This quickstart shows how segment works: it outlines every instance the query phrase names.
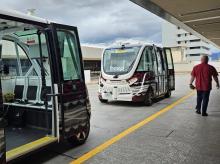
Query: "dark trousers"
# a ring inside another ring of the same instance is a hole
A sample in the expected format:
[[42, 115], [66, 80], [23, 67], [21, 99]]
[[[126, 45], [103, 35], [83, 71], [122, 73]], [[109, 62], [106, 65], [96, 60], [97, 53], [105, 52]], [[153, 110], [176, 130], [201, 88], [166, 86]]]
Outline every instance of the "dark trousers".
[[198, 91], [197, 89], [197, 105], [196, 107], [197, 111], [201, 111], [201, 107], [202, 109], [202, 113], [206, 113], [207, 111], [208, 103], [209, 101], [210, 91]]

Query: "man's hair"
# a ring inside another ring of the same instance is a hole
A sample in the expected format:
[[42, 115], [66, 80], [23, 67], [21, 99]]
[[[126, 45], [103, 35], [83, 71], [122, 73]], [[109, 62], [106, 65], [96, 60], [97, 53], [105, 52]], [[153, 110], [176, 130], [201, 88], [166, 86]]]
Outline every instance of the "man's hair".
[[206, 55], [204, 55], [202, 56], [202, 60], [204, 63], [208, 63], [209, 59], [210, 58]]

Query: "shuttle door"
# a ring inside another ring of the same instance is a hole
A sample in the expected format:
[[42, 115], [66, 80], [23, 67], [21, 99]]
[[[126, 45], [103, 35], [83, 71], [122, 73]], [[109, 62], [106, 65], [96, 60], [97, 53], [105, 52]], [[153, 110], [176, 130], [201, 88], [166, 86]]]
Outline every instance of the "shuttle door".
[[87, 107], [90, 105], [88, 100], [84, 77], [83, 68], [82, 57], [77, 29], [76, 27], [67, 26], [53, 23], [52, 26], [53, 35], [56, 54], [56, 59], [58, 64], [57, 69], [59, 76], [59, 80], [58, 81], [60, 97], [59, 99], [60, 113], [61, 123], [60, 121], [62, 135], [67, 138], [75, 133], [75, 129], [80, 128], [84, 128], [83, 124], [87, 126], [89, 120], [90, 112]]
[[161, 53], [159, 48], [155, 47], [156, 55], [157, 59], [157, 63], [158, 77], [158, 91], [159, 95], [163, 94], [165, 92], [164, 89], [164, 78], [165, 76], [163, 68], [163, 63]]
[[175, 73], [173, 60], [172, 53], [170, 48], [164, 48], [164, 50], [166, 58], [168, 70], [167, 73], [168, 71], [168, 86], [169, 90], [175, 90]]

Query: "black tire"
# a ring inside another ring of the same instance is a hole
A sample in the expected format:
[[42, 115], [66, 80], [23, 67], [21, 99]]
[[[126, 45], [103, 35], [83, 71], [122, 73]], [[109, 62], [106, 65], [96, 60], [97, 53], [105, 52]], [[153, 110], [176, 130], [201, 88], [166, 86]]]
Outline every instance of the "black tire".
[[152, 106], [153, 102], [153, 92], [154, 91], [150, 90], [148, 91], [147, 92], [145, 97], [144, 104], [146, 106]]
[[86, 125], [84, 127], [80, 127], [77, 133], [69, 138], [68, 137], [68, 141], [73, 145], [76, 146], [81, 145], [85, 143], [89, 135], [90, 129], [90, 120], [87, 120]]
[[168, 90], [164, 97], [166, 98], [170, 98], [171, 96], [171, 92], [172, 91]]
[[107, 103], [108, 101], [109, 100], [99, 98], [100, 102], [103, 103]]

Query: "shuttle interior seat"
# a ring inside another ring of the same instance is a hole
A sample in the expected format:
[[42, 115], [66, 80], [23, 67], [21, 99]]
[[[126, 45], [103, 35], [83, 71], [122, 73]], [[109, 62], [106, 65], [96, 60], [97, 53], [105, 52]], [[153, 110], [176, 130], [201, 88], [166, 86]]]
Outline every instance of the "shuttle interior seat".
[[28, 78], [27, 76], [27, 81], [28, 87], [27, 85], [26, 99], [29, 105], [30, 104], [38, 104], [39, 102], [39, 95], [38, 97], [40, 90], [40, 78], [36, 76], [29, 76]]
[[[44, 103], [45, 99], [45, 96], [52, 93], [51, 86], [51, 80], [48, 78], [46, 78], [46, 86], [44, 89], [42, 86], [42, 79], [35, 76], [36, 77], [29, 77], [28, 84], [27, 97], [28, 103], [29, 103], [35, 108], [40, 107], [38, 108], [45, 109]], [[52, 105], [51, 97], [47, 97], [48, 107], [48, 109], [51, 109]]]
[[[6, 105], [22, 107], [26, 108], [45, 109], [43, 92], [42, 83], [41, 78], [40, 78], [37, 76], [28, 76], [30, 77], [25, 77], [17, 79], [15, 80], [16, 82], [14, 89], [14, 102], [5, 102], [4, 104]], [[51, 90], [51, 82], [48, 78], [48, 80], [46, 80], [46, 90], [45, 88], [46, 94], [48, 94], [52, 93]], [[48, 97], [48, 109], [51, 110], [52, 110], [52, 104], [51, 97]]]
[[26, 84], [25, 80], [26, 81], [24, 76], [17, 76], [15, 79], [14, 94], [14, 98], [15, 102], [24, 103], [25, 99], [24, 97]]
[[[41, 97], [42, 92], [40, 91], [42, 90], [41, 83], [42, 83], [41, 79], [37, 76], [24, 76], [23, 78], [19, 77], [16, 81], [16, 83], [14, 87], [14, 92], [16, 100], [13, 102], [5, 102], [4, 104], [8, 110], [7, 113], [8, 120], [10, 126], [27, 127], [25, 126], [40, 128], [45, 129], [47, 123], [45, 117], [47, 116], [50, 121], [52, 118], [51, 114], [52, 108], [52, 103], [48, 104], [48, 111], [45, 111], [45, 107], [43, 99]], [[48, 85], [47, 90], [51, 92], [51, 87], [49, 86]], [[49, 124], [50, 128], [51, 126], [51, 121]]]
[[24, 85], [15, 85], [14, 94], [14, 96], [15, 100], [22, 100], [23, 98]]

